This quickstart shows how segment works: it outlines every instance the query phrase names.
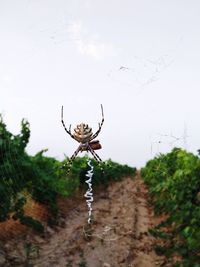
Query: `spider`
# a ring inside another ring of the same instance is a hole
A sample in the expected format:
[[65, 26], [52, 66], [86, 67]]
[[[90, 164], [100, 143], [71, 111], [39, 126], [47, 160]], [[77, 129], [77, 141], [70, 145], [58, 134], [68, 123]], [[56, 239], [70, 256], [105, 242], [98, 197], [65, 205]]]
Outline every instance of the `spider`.
[[62, 105], [61, 114], [61, 121], [63, 126], [65, 130], [70, 136], [72, 138], [79, 142], [80, 144], [77, 149], [74, 153], [69, 160], [70, 164], [71, 165], [74, 159], [75, 159], [79, 152], [88, 151], [93, 155], [94, 159], [100, 163], [102, 160], [97, 154], [94, 150], [101, 149], [101, 145], [98, 140], [94, 140], [99, 134], [101, 130], [102, 126], [104, 122], [104, 118], [103, 107], [101, 103], [101, 107], [102, 117], [101, 123], [99, 123], [99, 127], [97, 131], [93, 134], [92, 130], [93, 129], [88, 126], [88, 124], [82, 123], [77, 125], [75, 129], [73, 135], [71, 132], [71, 123], [68, 130], [66, 127], [63, 118], [63, 107]]

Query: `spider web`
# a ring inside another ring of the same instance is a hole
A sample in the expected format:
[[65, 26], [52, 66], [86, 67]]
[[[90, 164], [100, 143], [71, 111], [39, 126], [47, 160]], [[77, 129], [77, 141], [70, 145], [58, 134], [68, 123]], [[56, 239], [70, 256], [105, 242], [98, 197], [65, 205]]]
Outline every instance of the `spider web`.
[[174, 58], [173, 54], [168, 53], [170, 54], [165, 54], [158, 56], [160, 57], [148, 58], [146, 59], [141, 57], [135, 56], [133, 57], [131, 61], [126, 63], [116, 68], [111, 69], [107, 75], [113, 82], [118, 83], [124, 86], [130, 87], [135, 90], [136, 95], [140, 94], [147, 86], [159, 80], [162, 73], [173, 64], [174, 60]]
[[187, 141], [190, 136], [187, 135], [187, 129], [185, 124], [184, 127], [183, 134], [181, 135], [174, 135], [173, 132], [163, 134], [161, 133], [154, 134], [154, 135], [149, 137], [150, 139], [150, 150], [151, 158], [153, 155], [160, 154], [164, 150], [168, 150], [170, 147], [170, 150], [177, 146], [182, 148], [186, 150], [188, 149], [188, 145]]
[[130, 88], [132, 92], [134, 92], [136, 96], [141, 94], [145, 90], [149, 87], [148, 86], [158, 81], [162, 78], [162, 74], [170, 67], [172, 66], [176, 59], [182, 40], [182, 36], [180, 36], [174, 45], [161, 53], [156, 55], [150, 55], [146, 57], [133, 55], [128, 54], [128, 56], [124, 56], [124, 61], [117, 65], [118, 66], [111, 67], [107, 74], [108, 78], [115, 83], [124, 86], [128, 89]]
[[88, 207], [88, 224], [91, 224], [92, 214], [92, 209], [93, 195], [92, 182], [92, 178], [94, 173], [93, 171], [94, 167], [93, 166], [90, 158], [89, 157], [87, 163], [90, 169], [87, 171], [86, 176], [85, 174], [87, 180], [84, 182], [88, 184], [88, 189], [84, 196], [85, 196], [87, 205]]

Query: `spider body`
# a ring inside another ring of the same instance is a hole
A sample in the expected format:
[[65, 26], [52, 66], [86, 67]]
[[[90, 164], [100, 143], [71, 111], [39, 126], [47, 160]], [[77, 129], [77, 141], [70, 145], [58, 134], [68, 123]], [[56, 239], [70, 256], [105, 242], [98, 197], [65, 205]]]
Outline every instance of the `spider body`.
[[85, 143], [90, 141], [90, 139], [93, 135], [92, 130], [92, 128], [89, 128], [88, 124], [80, 123], [82, 124], [76, 125], [78, 126], [74, 129], [74, 133], [73, 135], [75, 139], [76, 140], [81, 143]]
[[93, 129], [88, 126], [89, 125], [84, 123], [78, 124], [74, 130], [73, 135], [71, 132], [71, 125], [70, 125], [68, 130], [66, 127], [63, 118], [63, 108], [62, 106], [61, 115], [61, 121], [66, 132], [74, 139], [78, 142], [80, 143], [78, 148], [77, 149], [71, 157], [69, 161], [70, 161], [71, 164], [72, 162], [78, 154], [79, 152], [88, 151], [91, 153], [98, 162], [102, 162], [101, 158], [98, 156], [94, 150], [101, 149], [101, 145], [98, 140], [93, 140], [97, 137], [101, 130], [102, 126], [104, 122], [103, 106], [101, 105], [102, 116], [102, 120], [100, 124], [99, 122], [99, 127], [97, 131], [93, 134], [92, 130]]

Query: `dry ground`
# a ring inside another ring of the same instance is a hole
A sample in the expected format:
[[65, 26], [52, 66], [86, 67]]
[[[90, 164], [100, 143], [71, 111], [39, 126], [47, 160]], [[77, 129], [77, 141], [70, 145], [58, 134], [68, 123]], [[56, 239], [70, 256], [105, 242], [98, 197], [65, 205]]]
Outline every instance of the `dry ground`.
[[[154, 222], [153, 213], [147, 202], [147, 191], [139, 175], [135, 179], [127, 178], [119, 182], [112, 183], [105, 192], [94, 195], [93, 210], [93, 223], [90, 227], [87, 223], [87, 208], [83, 197], [78, 203], [70, 209], [63, 203], [62, 226], [53, 229], [48, 227], [45, 236], [41, 237], [34, 235], [30, 235], [28, 240], [26, 236], [26, 246], [22, 245], [22, 241], [18, 240], [17, 248], [11, 253], [10, 249], [12, 244], [8, 242], [4, 244], [8, 248], [4, 248], [6, 255], [6, 263], [2, 266], [23, 266], [46, 267], [145, 267], [165, 266], [163, 258], [156, 255], [153, 249], [154, 240], [148, 233], [148, 229]], [[23, 263], [19, 260], [23, 258]], [[17, 257], [17, 253], [21, 255]]]

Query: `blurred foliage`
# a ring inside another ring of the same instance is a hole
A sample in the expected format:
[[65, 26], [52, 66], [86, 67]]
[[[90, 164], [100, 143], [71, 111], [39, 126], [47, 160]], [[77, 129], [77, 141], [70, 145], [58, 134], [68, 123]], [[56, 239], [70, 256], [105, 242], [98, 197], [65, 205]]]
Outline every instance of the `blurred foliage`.
[[165, 155], [161, 154], [148, 162], [142, 170], [142, 175], [146, 184], [148, 185], [152, 203], [153, 203], [157, 214], [166, 215], [166, 219], [149, 232], [156, 237], [167, 240], [165, 245], [163, 248], [159, 248], [159, 251], [163, 251], [167, 257], [176, 255], [179, 254], [183, 260], [174, 262], [174, 266], [200, 266], [200, 157], [179, 148], [174, 148], [171, 152]]
[[[26, 193], [35, 200], [47, 206], [51, 215], [49, 219], [49, 224], [57, 224], [58, 215], [57, 196], [62, 195], [68, 197], [74, 194], [78, 190], [85, 185], [85, 175], [89, 167], [87, 163], [88, 159], [87, 157], [78, 157], [74, 160], [71, 171], [68, 175], [64, 166], [66, 165], [68, 158], [61, 162], [52, 157], [47, 157], [43, 155], [47, 150], [42, 150], [33, 156], [28, 155], [25, 150], [30, 138], [30, 129], [29, 124], [26, 120], [22, 120], [21, 125], [21, 131], [19, 135], [14, 135], [7, 130], [6, 125], [3, 121], [2, 117], [0, 117], [0, 222], [7, 220], [12, 216], [13, 219], [18, 220], [23, 224], [30, 226], [39, 231], [43, 231], [43, 227], [41, 223], [24, 214], [24, 207], [27, 198]], [[124, 176], [134, 176], [136, 172], [135, 168], [128, 167], [127, 165], [121, 165], [110, 160], [106, 161], [105, 164], [98, 165], [96, 161], [92, 160], [94, 168], [93, 184], [97, 186], [102, 185], [107, 186], [110, 180], [116, 181], [120, 179]]]

